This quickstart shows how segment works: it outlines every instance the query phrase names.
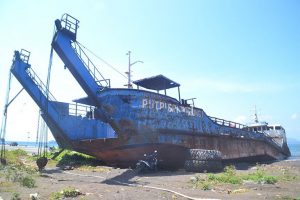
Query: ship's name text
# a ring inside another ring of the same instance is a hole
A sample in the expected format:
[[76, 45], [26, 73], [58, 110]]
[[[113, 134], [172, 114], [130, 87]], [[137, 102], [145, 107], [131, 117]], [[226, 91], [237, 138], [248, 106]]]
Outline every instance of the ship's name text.
[[168, 112], [177, 113], [185, 113], [190, 116], [197, 116], [201, 114], [202, 113], [197, 112], [193, 107], [189, 107], [179, 106], [174, 104], [168, 103], [162, 101], [158, 101], [158, 100], [144, 98], [142, 101], [142, 108], [148, 108], [158, 110], [167, 110]]

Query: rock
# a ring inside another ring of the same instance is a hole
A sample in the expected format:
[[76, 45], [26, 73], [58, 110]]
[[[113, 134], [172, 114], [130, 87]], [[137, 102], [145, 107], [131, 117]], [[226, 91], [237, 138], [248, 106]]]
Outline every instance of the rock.
[[195, 177], [190, 177], [190, 181], [192, 182], [196, 182], [197, 178]]
[[73, 166], [65, 165], [67, 166], [63, 166], [62, 169], [63, 170], [73, 170], [75, 168]]
[[34, 193], [29, 195], [30, 199], [31, 200], [38, 200], [39, 198], [38, 193]]

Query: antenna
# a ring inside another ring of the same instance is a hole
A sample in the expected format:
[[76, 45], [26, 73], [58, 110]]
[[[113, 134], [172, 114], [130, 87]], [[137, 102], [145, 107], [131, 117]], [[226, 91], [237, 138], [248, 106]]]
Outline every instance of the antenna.
[[131, 66], [132, 66], [137, 63], [144, 63], [144, 62], [139, 60], [132, 63], [131, 62], [131, 51], [129, 51], [125, 54], [128, 55], [128, 60], [129, 58], [128, 65], [128, 72], [124, 72], [128, 75], [128, 81], [127, 85], [124, 86], [128, 86], [128, 88], [132, 88], [131, 79]]
[[260, 122], [258, 121], [257, 110], [256, 105], [255, 104], [255, 114], [254, 115], [255, 119], [255, 123], [256, 123]]

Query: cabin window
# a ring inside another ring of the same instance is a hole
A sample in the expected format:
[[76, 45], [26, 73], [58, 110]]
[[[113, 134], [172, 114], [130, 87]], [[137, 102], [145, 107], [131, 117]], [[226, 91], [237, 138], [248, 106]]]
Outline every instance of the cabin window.
[[275, 130], [281, 130], [282, 129], [281, 126], [277, 126], [276, 125]]
[[273, 129], [272, 125], [271, 127], [268, 127], [268, 130], [273, 130]]

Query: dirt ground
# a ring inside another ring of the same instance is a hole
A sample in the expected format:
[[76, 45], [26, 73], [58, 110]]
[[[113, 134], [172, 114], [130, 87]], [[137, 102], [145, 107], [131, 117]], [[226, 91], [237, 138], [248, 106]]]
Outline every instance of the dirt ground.
[[[193, 188], [190, 180], [197, 176], [206, 174], [186, 172], [184, 170], [170, 171], [160, 171], [156, 173], [140, 175], [136, 174], [134, 170], [113, 168], [100, 166], [96, 168], [84, 170], [75, 169], [73, 170], [63, 170], [57, 167], [47, 168], [36, 178], [37, 183], [35, 188], [27, 188], [16, 184], [8, 187], [1, 185], [0, 192], [0, 197], [5, 200], [11, 198], [13, 191], [20, 194], [21, 199], [29, 199], [29, 194], [38, 193], [40, 199], [50, 199], [51, 193], [60, 191], [65, 188], [70, 187], [78, 189], [83, 194], [73, 199], [106, 199], [110, 200], [129, 199], [141, 199], [145, 200], [156, 199], [175, 199], [179, 200], [184, 199], [295, 199], [300, 198], [300, 160], [287, 161], [289, 160], [265, 165], [262, 167], [267, 171], [273, 174], [280, 173], [285, 170], [292, 172], [297, 178], [294, 180], [284, 181], [280, 181], [275, 184], [267, 184], [245, 183], [241, 185], [232, 187], [232, 185], [216, 185], [210, 190], [205, 190]], [[238, 173], [245, 173], [254, 171], [256, 167], [252, 165], [237, 165]]]

